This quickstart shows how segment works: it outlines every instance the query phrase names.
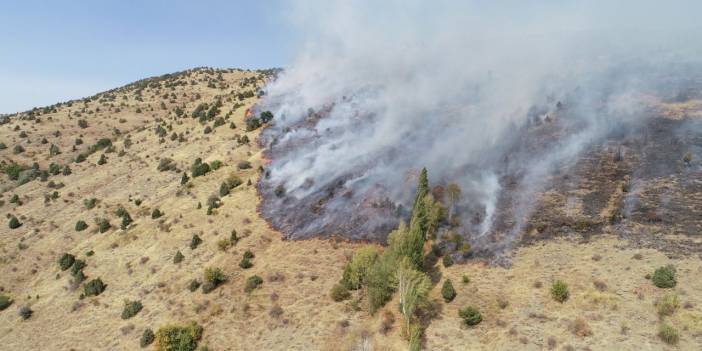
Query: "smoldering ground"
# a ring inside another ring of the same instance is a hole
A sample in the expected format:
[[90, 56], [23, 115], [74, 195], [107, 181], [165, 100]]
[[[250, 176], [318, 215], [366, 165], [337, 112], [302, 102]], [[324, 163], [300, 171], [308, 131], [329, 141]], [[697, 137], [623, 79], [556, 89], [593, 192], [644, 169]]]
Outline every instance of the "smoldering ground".
[[[432, 186], [458, 183], [464, 196], [450, 208], [461, 220], [443, 227], [442, 233], [457, 233], [472, 243], [477, 250], [494, 251], [508, 247], [522, 235], [533, 214], [539, 194], [551, 186], [552, 176], [577, 163], [582, 154], [655, 117], [646, 101], [649, 96], [670, 100], [685, 94], [698, 97], [695, 87], [702, 73], [699, 46], [689, 38], [701, 38], [689, 11], [702, 5], [687, 0], [665, 5], [647, 1], [624, 1], [612, 6], [606, 2], [564, 2], [555, 6], [544, 2], [431, 2], [408, 1], [386, 3], [325, 1], [291, 5], [291, 20], [301, 35], [301, 48], [296, 60], [268, 85], [258, 110], [271, 110], [276, 117], [260, 137], [270, 162], [259, 186], [264, 199], [261, 213], [290, 238], [329, 235], [381, 241], [408, 213], [420, 168], [428, 168]], [[614, 12], [628, 8], [628, 17], [617, 16]]]

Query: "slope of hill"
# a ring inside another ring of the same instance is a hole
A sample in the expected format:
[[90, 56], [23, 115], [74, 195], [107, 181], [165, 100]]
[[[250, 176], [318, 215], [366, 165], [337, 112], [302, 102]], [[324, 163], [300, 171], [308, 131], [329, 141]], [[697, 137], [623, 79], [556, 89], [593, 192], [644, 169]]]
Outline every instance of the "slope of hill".
[[[275, 71], [196, 69], [144, 80], [88, 98], [9, 116], [0, 129], [2, 169], [2, 209], [8, 221], [0, 227], [0, 293], [13, 299], [12, 304], [0, 311], [0, 348], [11, 350], [138, 350], [143, 331], [193, 321], [205, 328], [199, 344], [213, 350], [406, 350], [396, 299], [372, 316], [367, 313], [357, 291], [347, 302], [335, 302], [328, 296], [358, 244], [329, 239], [286, 241], [259, 216], [256, 183], [266, 162], [256, 141], [261, 129], [244, 121], [258, 99], [258, 91]], [[490, 266], [477, 259], [447, 267], [438, 262], [432, 278], [436, 282], [430, 296], [435, 314], [428, 317], [424, 343], [428, 350], [495, 349], [631, 350], [672, 348], [659, 337], [659, 327], [666, 322], [678, 329], [677, 350], [702, 348], [702, 264], [693, 251], [671, 255], [604, 229], [595, 236], [564, 235], [556, 239], [539, 240], [511, 251], [511, 268]], [[671, 289], [657, 289], [647, 277], [658, 267], [671, 264], [676, 267], [678, 285]], [[471, 304], [482, 311], [483, 322], [473, 327], [463, 326], [457, 310]], [[570, 297], [563, 303], [551, 299], [551, 283], [559, 278], [569, 284]], [[450, 278], [458, 294], [450, 304], [441, 300], [440, 283]], [[225, 278], [222, 283], [207, 287], [205, 273], [208, 268], [220, 268]], [[660, 224], [656, 235], [679, 241], [700, 240], [670, 231]], [[143, 307], [132, 317], [123, 319], [125, 301], [139, 301]], [[671, 313], [659, 311], [667, 295], [680, 300]], [[65, 271], [58, 263], [66, 252], [77, 260]], [[88, 283], [99, 277], [105, 288], [85, 289]], [[689, 106], [688, 102], [671, 106], [668, 111]], [[258, 286], [251, 285], [253, 275], [262, 278]]]

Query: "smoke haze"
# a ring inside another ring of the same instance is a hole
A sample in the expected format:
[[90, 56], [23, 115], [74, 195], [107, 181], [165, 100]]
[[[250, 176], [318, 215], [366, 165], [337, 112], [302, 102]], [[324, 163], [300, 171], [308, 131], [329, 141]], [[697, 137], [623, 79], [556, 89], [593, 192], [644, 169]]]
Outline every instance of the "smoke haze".
[[[515, 222], [498, 245], [507, 247], [523, 229], [520, 219], [532, 214], [534, 194], [544, 188], [551, 173], [618, 128], [646, 118], [645, 96], [675, 95], [691, 76], [699, 76], [700, 38], [695, 16], [702, 7], [697, 1], [676, 1], [664, 4], [652, 1], [566, 1], [554, 6], [550, 2], [438, 1], [391, 1], [379, 6], [373, 1], [314, 1], [290, 4], [291, 21], [304, 41], [296, 61], [268, 86], [259, 110], [272, 110], [275, 122], [264, 131], [261, 140], [271, 161], [260, 187], [265, 199], [262, 212], [290, 238], [338, 234], [357, 239], [384, 240], [387, 231], [403, 219], [412, 202], [418, 170], [427, 167], [431, 185], [460, 184], [464, 195], [456, 211], [465, 215], [480, 214], [472, 223], [464, 219], [459, 232], [478, 247], [496, 245], [481, 239], [494, 230], [498, 200], [505, 194], [504, 177], [519, 173], [520, 185], [509, 207]], [[569, 123], [555, 141], [533, 148], [525, 149], [521, 131], [536, 122], [567, 115]], [[272, 196], [275, 188], [286, 190], [284, 196]]]

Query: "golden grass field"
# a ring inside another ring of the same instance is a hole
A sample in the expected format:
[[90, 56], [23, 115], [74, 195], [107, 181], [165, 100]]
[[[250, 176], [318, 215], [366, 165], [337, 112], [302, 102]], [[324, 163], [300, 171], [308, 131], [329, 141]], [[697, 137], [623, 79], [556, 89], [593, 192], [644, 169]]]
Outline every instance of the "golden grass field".
[[[114, 101], [82, 100], [39, 115], [33, 120], [15, 117], [0, 127], [0, 141], [8, 146], [0, 152], [0, 159], [45, 168], [52, 162], [71, 165], [72, 175], [52, 175], [47, 180], [65, 185], [54, 190], [38, 179], [20, 186], [2, 175], [2, 213], [17, 216], [23, 225], [15, 230], [0, 224], [0, 287], [15, 303], [0, 313], [0, 350], [138, 350], [142, 331], [171, 323], [197, 322], [205, 328], [201, 345], [213, 350], [405, 350], [408, 345], [399, 332], [401, 320], [395, 299], [384, 307], [397, 319], [389, 333], [379, 332], [382, 312], [372, 316], [352, 308], [348, 301], [335, 303], [328, 294], [340, 277], [344, 266], [359, 244], [320, 239], [285, 241], [257, 215], [258, 197], [255, 186], [263, 160], [255, 139], [260, 131], [245, 132], [244, 114], [257, 98], [244, 98], [235, 110], [236, 93], [262, 87], [266, 79], [260, 72], [235, 70], [213, 71], [200, 69], [183, 73], [163, 82], [183, 80], [187, 85], [146, 87], [141, 91], [142, 101], [135, 100], [135, 87], [116, 90]], [[605, 232], [586, 242], [559, 238], [513, 249], [510, 268], [500, 268], [475, 260], [441, 269], [441, 281], [451, 278], [459, 295], [450, 303], [443, 303], [437, 283], [431, 295], [439, 304], [441, 312], [426, 329], [425, 350], [702, 350], [702, 264], [699, 257], [669, 258], [658, 250], [633, 248], [627, 241]], [[70, 272], [59, 270], [58, 257], [66, 251], [85, 261], [88, 280], [99, 277], [108, 285], [101, 295], [79, 299], [82, 288], [70, 289]], [[673, 292], [679, 295], [682, 306], [667, 320], [681, 331], [678, 346], [668, 346], [657, 335], [660, 322], [655, 302]], [[233, 111], [227, 123], [205, 135], [203, 125], [189, 115], [198, 104], [222, 98], [222, 114]], [[229, 280], [209, 294], [187, 290], [191, 279], [201, 279], [206, 267], [221, 267]], [[673, 289], [657, 289], [645, 276], [664, 264], [676, 265], [679, 284]], [[207, 216], [206, 201], [232, 173], [245, 182], [222, 199], [223, 205]], [[198, 156], [205, 162], [221, 160], [224, 166], [201, 177], [191, 178], [191, 186], [181, 186], [181, 176]], [[103, 166], [95, 164], [103, 152], [96, 152], [80, 164], [71, 161], [100, 138], [110, 138], [115, 148]], [[475, 327], [463, 326], [456, 310], [469, 304], [480, 307], [484, 321]], [[548, 291], [555, 278], [569, 283], [571, 297], [564, 303], [555, 302]], [[144, 309], [127, 321], [120, 318], [125, 299], [142, 301]], [[121, 230], [115, 212], [121, 204], [135, 221], [127, 230]], [[244, 280], [255, 273], [265, 280], [261, 287], [250, 294], [244, 293]], [[223, 251], [217, 244], [235, 229], [241, 240]], [[161, 158], [172, 158], [182, 172], [156, 170]], [[241, 269], [238, 264], [247, 248], [255, 254], [252, 269]], [[97, 233], [95, 217], [109, 218], [113, 227], [105, 233]], [[35, 312], [25, 321], [17, 312], [25, 304]], [[188, 246], [195, 233], [204, 241], [195, 251]], [[87, 210], [82, 201], [93, 197], [99, 199], [97, 207]], [[154, 133], [158, 124], [169, 130], [163, 140]], [[58, 145], [62, 154], [49, 157], [49, 144]], [[88, 222], [88, 230], [75, 231], [77, 220]], [[240, 146], [236, 136], [246, 134], [252, 142]], [[251, 161], [251, 169], [238, 170], [238, 161]], [[170, 140], [171, 133], [183, 133], [186, 141]], [[178, 250], [186, 257], [176, 265], [172, 258]], [[157, 207], [166, 215], [152, 220], [151, 213]], [[8, 202], [15, 193], [23, 201], [21, 206]], [[181, 106], [186, 116], [176, 119], [175, 106]], [[24, 153], [12, 153], [16, 144], [24, 146]], [[58, 199], [44, 199], [55, 190], [59, 193]], [[77, 137], [85, 142], [72, 152]], [[88, 122], [86, 129], [78, 126], [80, 118]], [[244, 78], [255, 82], [241, 87]], [[462, 284], [464, 274], [471, 282]]]

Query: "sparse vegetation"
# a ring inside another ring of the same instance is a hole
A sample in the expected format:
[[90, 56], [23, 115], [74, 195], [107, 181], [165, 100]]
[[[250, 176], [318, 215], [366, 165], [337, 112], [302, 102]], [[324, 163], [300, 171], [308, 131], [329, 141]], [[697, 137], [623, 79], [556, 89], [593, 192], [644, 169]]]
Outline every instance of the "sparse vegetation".
[[660, 325], [658, 335], [665, 343], [672, 345], [676, 345], [679, 341], [680, 336], [678, 330], [669, 324], [664, 322]]
[[330, 297], [331, 297], [333, 301], [338, 302], [348, 299], [351, 295], [349, 291], [344, 285], [340, 284], [335, 284], [331, 290], [330, 293]]
[[561, 280], [556, 280], [552, 285], [551, 290], [551, 294], [554, 300], [563, 303], [568, 299], [569, 295], [569, 290], [567, 284]]
[[263, 283], [263, 279], [256, 275], [254, 275], [247, 278], [244, 290], [246, 293], [250, 293], [257, 288]]
[[678, 296], [675, 293], [670, 295], [665, 295], [657, 304], [657, 309], [658, 315], [662, 317], [666, 316], [670, 316], [674, 314], [677, 309], [679, 308], [680, 304]]

